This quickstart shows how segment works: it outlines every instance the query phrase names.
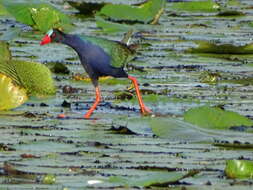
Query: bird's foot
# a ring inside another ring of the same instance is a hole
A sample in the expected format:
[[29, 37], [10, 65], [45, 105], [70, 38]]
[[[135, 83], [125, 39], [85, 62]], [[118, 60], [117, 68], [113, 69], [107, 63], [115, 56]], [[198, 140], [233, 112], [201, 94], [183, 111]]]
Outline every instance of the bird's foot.
[[60, 114], [59, 115], [58, 113], [57, 118], [62, 119], [66, 118], [66, 115], [62, 113]]
[[152, 113], [152, 111], [148, 108], [146, 106], [142, 106], [144, 107], [141, 107], [141, 113], [144, 115], [151, 115]]
[[88, 112], [84, 115], [84, 119], [90, 119], [91, 114], [92, 113]]

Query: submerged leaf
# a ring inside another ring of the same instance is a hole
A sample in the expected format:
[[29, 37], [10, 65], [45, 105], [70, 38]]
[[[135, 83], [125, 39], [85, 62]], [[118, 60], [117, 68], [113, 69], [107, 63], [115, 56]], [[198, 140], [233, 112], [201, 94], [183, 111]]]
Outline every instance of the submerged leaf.
[[149, 122], [152, 129], [153, 133], [159, 137], [168, 139], [171, 141], [180, 141], [195, 142], [212, 141], [212, 136], [199, 130], [199, 129], [192, 125], [183, 121], [173, 118], [150, 118]]
[[215, 107], [202, 106], [202, 107], [193, 108], [184, 113], [184, 120], [188, 122], [203, 128], [216, 129], [228, 129], [233, 126], [233, 127], [238, 126], [253, 126], [253, 121], [235, 112], [222, 110], [221, 108]]
[[178, 11], [182, 11], [199, 12], [214, 12], [218, 11], [219, 5], [212, 0], [208, 0], [206, 1], [197, 1], [181, 2], [173, 3], [172, 7], [171, 8], [174, 12], [174, 10]]
[[23, 104], [28, 98], [25, 89], [18, 86], [13, 83], [12, 79], [0, 73], [0, 110], [7, 110], [15, 108]]
[[253, 161], [247, 160], [227, 160], [226, 163], [225, 173], [228, 178], [253, 178]]
[[34, 0], [30, 1], [12, 2], [13, 1], [3, 0], [3, 4], [9, 13], [15, 17], [17, 21], [31, 26], [41, 31], [45, 32], [49, 30], [50, 28], [59, 27], [65, 27], [70, 24], [70, 22], [69, 18], [51, 5], [43, 2]]
[[252, 54], [253, 52], [253, 43], [252, 43], [245, 45], [240, 46], [236, 46], [232, 44], [215, 44], [214, 42], [204, 41], [196, 41], [196, 42], [198, 45], [199, 46], [195, 48], [191, 48], [186, 52], [195, 53], [205, 53], [224, 54]]
[[195, 175], [198, 172], [194, 172], [190, 171], [190, 172], [153, 172], [153, 174], [150, 174], [146, 176], [136, 178], [118, 177], [119, 176], [110, 177], [109, 182], [113, 183], [117, 183], [128, 187], [132, 187], [136, 186], [141, 187], [162, 186], [167, 186], [168, 184], [172, 184], [184, 178]]
[[131, 28], [135, 27], [130, 25], [125, 24], [121, 24], [108, 21], [104, 20], [102, 17], [96, 16], [96, 21], [97, 27], [102, 28], [104, 32], [109, 33], [120, 32], [124, 32], [130, 29]]
[[160, 17], [165, 5], [165, 0], [148, 0], [148, 1], [138, 6], [134, 6], [119, 4], [108, 4], [103, 7], [98, 13], [98, 15], [103, 15], [111, 19], [119, 21], [119, 20], [123, 21], [136, 21], [146, 23], [150, 23], [155, 20], [159, 19], [155, 17]]
[[21, 32], [21, 29], [16, 27], [12, 28], [12, 27], [10, 28], [4, 33], [0, 36], [0, 40], [3, 41], [8, 41], [12, 40], [17, 37], [18, 37]]
[[71, 0], [66, 1], [72, 6], [78, 10], [83, 14], [87, 15], [91, 15], [102, 8], [105, 4], [106, 3], [86, 2], [78, 2]]

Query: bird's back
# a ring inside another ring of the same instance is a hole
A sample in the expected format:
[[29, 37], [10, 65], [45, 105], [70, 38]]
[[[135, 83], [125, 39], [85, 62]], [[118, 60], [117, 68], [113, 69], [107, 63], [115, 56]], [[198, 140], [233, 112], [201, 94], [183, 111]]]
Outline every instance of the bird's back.
[[102, 38], [95, 37], [89, 36], [85, 36], [83, 35], [79, 37], [83, 40], [83, 41], [88, 42], [103, 49], [103, 50], [111, 59], [111, 63], [110, 63], [112, 67], [119, 68], [124, 67], [126, 63], [133, 59], [134, 55], [134, 53], [130, 48], [129, 50], [128, 46], [120, 42], [116, 41], [109, 40]]

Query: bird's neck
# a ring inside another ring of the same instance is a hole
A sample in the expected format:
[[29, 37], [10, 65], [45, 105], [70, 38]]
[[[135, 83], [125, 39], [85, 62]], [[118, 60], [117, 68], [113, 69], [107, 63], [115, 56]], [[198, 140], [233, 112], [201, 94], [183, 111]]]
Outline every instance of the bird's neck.
[[62, 42], [62, 43], [67, 45], [74, 49], [78, 54], [81, 59], [81, 54], [82, 56], [81, 52], [82, 52], [86, 49], [86, 45], [87, 46], [85, 42], [80, 39], [81, 38], [76, 35], [68, 34], [66, 34], [63, 41]]

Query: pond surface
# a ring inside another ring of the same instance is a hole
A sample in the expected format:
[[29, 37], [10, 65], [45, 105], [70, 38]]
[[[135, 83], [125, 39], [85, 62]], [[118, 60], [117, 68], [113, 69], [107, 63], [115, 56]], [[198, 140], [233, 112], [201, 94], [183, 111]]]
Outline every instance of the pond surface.
[[[27, 103], [12, 111], [1, 112], [0, 119], [1, 144], [0, 161], [0, 189], [108, 189], [112, 188], [125, 189], [122, 186], [108, 181], [111, 176], [117, 176], [133, 178], [141, 178], [155, 171], [187, 171], [193, 169], [200, 171], [196, 176], [183, 179], [171, 185], [170, 189], [242, 189], [252, 189], [253, 180], [227, 180], [224, 174], [225, 161], [229, 159], [247, 158], [252, 160], [252, 149], [237, 149], [215, 146], [209, 142], [204, 142], [203, 138], [198, 141], [191, 142], [181, 138], [181, 134], [175, 133], [174, 139], [156, 137], [140, 115], [137, 100], [117, 100], [115, 93], [128, 90], [131, 81], [117, 80], [117, 85], [112, 79], [104, 80], [100, 83], [103, 100], [90, 120], [81, 119], [83, 115], [94, 101], [94, 88], [90, 82], [77, 81], [71, 76], [84, 71], [75, 53], [69, 48], [63, 45], [53, 44], [46, 46], [38, 45], [43, 34], [28, 30], [23, 36], [10, 42], [10, 48], [14, 58], [44, 63], [53, 62], [65, 63], [72, 75], [54, 75], [57, 88], [57, 96], [46, 99], [31, 98]], [[194, 40], [208, 40], [237, 45], [244, 45], [253, 42], [252, 33], [252, 27], [248, 24], [253, 21], [253, 2], [249, 0], [241, 0], [240, 5], [231, 8], [244, 12], [246, 16], [228, 17], [217, 16], [213, 13], [182, 13], [175, 16], [170, 8], [172, 3], [167, 3], [165, 11], [160, 20], [159, 25], [151, 26], [145, 26], [145, 31], [133, 36], [132, 43], [149, 44], [149, 46], [138, 49], [137, 55], [128, 68], [130, 74], [137, 77], [142, 90], [156, 95], [154, 100], [148, 95], [144, 95], [144, 102], [153, 110], [156, 117], [183, 119], [183, 113], [191, 108], [203, 105], [223, 105], [224, 109], [236, 112], [253, 119], [253, 88], [252, 84], [253, 70], [253, 58], [251, 54], [218, 56], [217, 54], [191, 54], [184, 51], [197, 46]], [[95, 18], [83, 18], [76, 14], [76, 10], [69, 8], [60, 0], [51, 2], [71, 16], [76, 26], [73, 33], [94, 35], [116, 40], [122, 40], [123, 33], [115, 33], [109, 34], [103, 33], [96, 25]], [[201, 73], [206, 72], [217, 73], [227, 80], [220, 81], [215, 84], [205, 83], [200, 79]], [[0, 31], [4, 31], [12, 25], [21, 25], [8, 18], [0, 18]], [[23, 175], [12, 174], [7, 177], [2, 170], [9, 164]], [[56, 181], [51, 185], [42, 183], [42, 177], [49, 174], [55, 175]], [[77, 90], [73, 93], [64, 93], [63, 88], [67, 84]], [[240, 136], [240, 141], [245, 142], [252, 140], [252, 135]], [[68, 117], [64, 119], [58, 119], [57, 115], [63, 111]], [[131, 132], [118, 132], [119, 127], [129, 128]], [[64, 100], [71, 104], [71, 108], [64, 108], [62, 104]], [[232, 141], [236, 140], [235, 136], [223, 140]], [[164, 190], [168, 187], [159, 187]]]

